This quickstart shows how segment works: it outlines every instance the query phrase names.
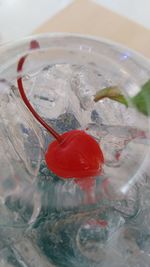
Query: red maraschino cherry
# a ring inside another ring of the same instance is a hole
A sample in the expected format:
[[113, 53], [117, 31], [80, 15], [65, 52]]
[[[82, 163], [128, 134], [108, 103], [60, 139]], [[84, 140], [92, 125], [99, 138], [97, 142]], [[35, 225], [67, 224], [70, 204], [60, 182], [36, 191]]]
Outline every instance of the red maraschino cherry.
[[[80, 184], [79, 179], [85, 179], [85, 183], [81, 182], [81, 188], [87, 190], [87, 186], [89, 188], [93, 185], [93, 181], [89, 182], [89, 178], [96, 176], [100, 173], [104, 159], [103, 154], [98, 143], [96, 142], [94, 138], [89, 135], [85, 132], [80, 130], [73, 130], [60, 135], [41, 118], [36, 112], [28, 100], [23, 87], [22, 77], [17, 78], [18, 87], [19, 91], [22, 98], [25, 104], [31, 112], [35, 118], [39, 121], [56, 140], [49, 144], [47, 151], [45, 155], [45, 159], [48, 167], [52, 172], [59, 176], [63, 178], [77, 178], [77, 184]], [[23, 66], [27, 55], [26, 55], [19, 59], [17, 70], [19, 74], [23, 70]], [[40, 44], [36, 41], [31, 41], [30, 45], [30, 49], [38, 49]], [[87, 185], [85, 184], [87, 180]]]
[[50, 144], [46, 153], [45, 157], [47, 165], [54, 173], [61, 177], [68, 178], [72, 177], [79, 178], [84, 178], [98, 175], [101, 169], [101, 166], [104, 160], [103, 155], [98, 144], [97, 143], [94, 138], [89, 135], [83, 131], [79, 130], [73, 130], [68, 132], [61, 135], [63, 141], [59, 142], [56, 140]]

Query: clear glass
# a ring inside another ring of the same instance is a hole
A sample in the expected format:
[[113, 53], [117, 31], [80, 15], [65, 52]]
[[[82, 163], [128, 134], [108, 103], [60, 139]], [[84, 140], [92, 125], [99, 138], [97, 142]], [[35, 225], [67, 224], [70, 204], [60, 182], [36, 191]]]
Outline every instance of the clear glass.
[[[130, 108], [109, 99], [104, 99], [96, 103], [93, 99], [97, 91], [106, 87], [118, 85], [128, 100], [139, 92], [142, 85], [150, 78], [150, 65], [148, 61], [136, 53], [118, 45], [105, 41], [77, 35], [57, 34], [30, 37], [12, 45], [8, 45], [0, 49], [1, 66], [0, 67], [0, 165], [1, 169], [0, 192], [0, 266], [37, 267], [61, 266], [70, 267], [131, 267], [135, 266], [150, 267], [150, 240], [149, 236], [150, 226], [150, 215], [149, 146], [149, 117], [141, 114], [130, 104]], [[44, 155], [48, 145], [54, 139], [38, 123], [24, 105], [17, 88], [17, 64], [20, 57], [28, 54], [22, 74], [24, 85], [29, 99], [40, 115], [60, 133], [74, 129], [84, 129], [98, 141], [104, 153], [105, 161], [101, 175], [95, 178], [95, 185], [89, 196], [73, 179], [62, 180], [48, 170], [44, 160]], [[31, 40], [38, 40], [40, 49], [30, 51], [29, 46]]]

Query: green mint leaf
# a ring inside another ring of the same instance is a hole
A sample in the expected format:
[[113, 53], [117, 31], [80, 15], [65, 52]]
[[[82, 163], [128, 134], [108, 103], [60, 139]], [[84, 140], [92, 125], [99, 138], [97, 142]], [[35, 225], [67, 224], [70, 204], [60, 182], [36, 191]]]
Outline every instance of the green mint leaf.
[[108, 87], [101, 90], [97, 92], [95, 96], [94, 97], [94, 101], [97, 102], [100, 100], [105, 99], [103, 98], [108, 98], [115, 101], [119, 102], [127, 106], [128, 106], [128, 103], [126, 99], [123, 95], [120, 89], [116, 86], [111, 86], [113, 87]]
[[[150, 113], [150, 80], [148, 80], [142, 87], [140, 92], [135, 96], [130, 99], [133, 104], [138, 110], [140, 112], [148, 116]], [[126, 99], [119, 88], [117, 87], [119, 86], [111, 86], [113, 87], [108, 87], [98, 91], [94, 97], [94, 101], [97, 102], [105, 98], [108, 98], [115, 101], [119, 102], [127, 107], [128, 107], [128, 103]]]
[[132, 98], [131, 99], [132, 102], [140, 112], [148, 116], [150, 112], [149, 113], [150, 109], [150, 80], [148, 81], [143, 85], [141, 90], [137, 95]]

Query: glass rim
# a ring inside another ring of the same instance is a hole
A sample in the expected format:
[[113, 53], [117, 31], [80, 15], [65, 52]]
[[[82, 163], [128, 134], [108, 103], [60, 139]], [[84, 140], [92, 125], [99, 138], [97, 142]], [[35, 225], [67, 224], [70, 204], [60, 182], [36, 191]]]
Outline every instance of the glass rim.
[[[56, 38], [54, 39], [61, 38], [70, 38], [93, 41], [94, 43], [94, 41], [105, 44], [106, 45], [115, 47], [118, 51], [126, 50], [127, 52], [131, 53], [131, 57], [136, 58], [136, 57], [146, 62], [150, 69], [150, 59], [148, 58], [147, 58], [139, 52], [121, 43], [103, 37], [99, 37], [94, 35], [82, 34], [78, 33], [58, 32], [48, 32], [46, 33], [32, 34], [19, 39], [7, 42], [1, 43], [0, 48], [0, 56], [3, 51], [10, 49], [12, 49], [17, 46], [17, 47], [22, 45], [28, 42], [33, 39], [41, 39], [39, 40], [46, 39], [51, 39]], [[40, 50], [41, 48], [37, 49]]]

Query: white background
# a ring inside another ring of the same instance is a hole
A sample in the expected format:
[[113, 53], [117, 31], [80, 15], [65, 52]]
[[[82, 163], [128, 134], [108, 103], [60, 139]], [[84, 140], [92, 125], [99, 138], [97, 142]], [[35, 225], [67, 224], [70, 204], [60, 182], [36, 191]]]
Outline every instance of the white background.
[[[0, 43], [5, 42], [17, 39], [30, 34], [40, 25], [65, 7], [72, 2], [77, 0], [0, 0]], [[135, 21], [148, 28], [150, 28], [150, 0], [90, 0], [100, 4], [110, 9]]]

